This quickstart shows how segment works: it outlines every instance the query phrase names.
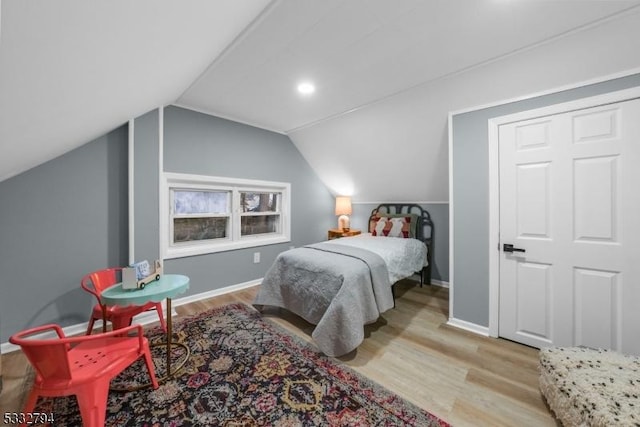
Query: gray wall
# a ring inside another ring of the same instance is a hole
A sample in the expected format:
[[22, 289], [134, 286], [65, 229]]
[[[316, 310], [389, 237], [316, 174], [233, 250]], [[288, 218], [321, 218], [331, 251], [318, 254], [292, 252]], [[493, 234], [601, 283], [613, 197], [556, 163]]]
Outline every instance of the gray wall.
[[[332, 227], [335, 218], [333, 214], [334, 198], [313, 171], [287, 136], [173, 106], [164, 110], [164, 171], [169, 172], [284, 182], [291, 182], [291, 233], [292, 239], [290, 243], [278, 244], [168, 260], [164, 263], [167, 271], [189, 275], [191, 280], [188, 294], [196, 294], [261, 278], [279, 253], [292, 246], [298, 246], [326, 239], [327, 229]], [[158, 207], [156, 202], [143, 207], [136, 203], [136, 218], [141, 217], [143, 222], [150, 218], [152, 222], [157, 221]], [[261, 252], [261, 263], [253, 264], [253, 252]], [[149, 192], [157, 188], [157, 179], [149, 184]], [[135, 126], [137, 147], [139, 126], [137, 118]], [[138, 255], [138, 243], [136, 243], [136, 258], [141, 259]], [[136, 185], [136, 193], [143, 190]], [[147, 133], [153, 133], [152, 125]], [[138, 159], [136, 154], [136, 169], [138, 166]]]
[[154, 110], [134, 120], [134, 127], [134, 208], [134, 248], [132, 256], [136, 261], [145, 259], [151, 261], [158, 259], [160, 255], [159, 248], [159, 167], [159, 110]]
[[[87, 322], [94, 300], [80, 288], [80, 278], [87, 273], [108, 266], [119, 266], [128, 264], [128, 129], [125, 125], [100, 138], [49, 162], [0, 183], [0, 326], [0, 342], [6, 342], [11, 334], [27, 328], [51, 322], [66, 326]], [[290, 182], [292, 190], [292, 242], [287, 243], [170, 260], [165, 265], [166, 272], [180, 272], [190, 276], [192, 284], [187, 294], [196, 294], [261, 278], [278, 254], [292, 245], [297, 246], [326, 239], [326, 230], [334, 225], [333, 205], [334, 199], [287, 137], [279, 134], [175, 107], [165, 109], [164, 159], [166, 171], [285, 182]], [[134, 188], [135, 258], [153, 260], [159, 255], [158, 215], [159, 113], [154, 110], [134, 120]], [[261, 263], [253, 264], [253, 252], [261, 252]]]
[[488, 120], [492, 118], [637, 86], [640, 86], [640, 74], [630, 76], [494, 107], [456, 115], [452, 117], [453, 157], [453, 196], [454, 216], [452, 220], [454, 228], [453, 245], [454, 284], [453, 289], [454, 305], [451, 317], [487, 327], [489, 323], [489, 182], [488, 155]]
[[[432, 279], [448, 282], [449, 276], [449, 204], [420, 204], [421, 207], [428, 211], [434, 224], [432, 252]], [[367, 224], [371, 211], [378, 205], [371, 203], [355, 203], [353, 206], [353, 214], [351, 217], [351, 228], [367, 231]], [[335, 218], [332, 228], [337, 227], [337, 218]]]
[[11, 334], [24, 329], [52, 322], [66, 326], [87, 321], [94, 301], [80, 287], [80, 279], [86, 273], [106, 266], [121, 265], [127, 261], [127, 127], [123, 126], [73, 151], [0, 183], [0, 326], [0, 342], [6, 342]]
[[[79, 287], [80, 278], [86, 273], [109, 266], [125, 265], [129, 262], [128, 243], [128, 129], [125, 125], [94, 141], [49, 162], [0, 183], [0, 326], [0, 342], [6, 342], [11, 334], [23, 329], [51, 322], [66, 326], [87, 322], [94, 300]], [[260, 180], [290, 182], [292, 194], [292, 241], [288, 243], [168, 260], [165, 266], [166, 271], [187, 274], [192, 279], [188, 294], [196, 294], [261, 278], [279, 253], [286, 249], [326, 239], [328, 229], [336, 226], [333, 197], [287, 136], [176, 107], [167, 107], [164, 114], [164, 166], [166, 171]], [[158, 257], [158, 195], [159, 115], [157, 109], [134, 120], [135, 259], [152, 259]], [[433, 275], [435, 279], [448, 280], [448, 224], [447, 205], [424, 205], [431, 212], [435, 225], [434, 264]], [[355, 204], [352, 225], [365, 229], [366, 219], [375, 205]], [[253, 264], [253, 252], [261, 252], [261, 263]]]

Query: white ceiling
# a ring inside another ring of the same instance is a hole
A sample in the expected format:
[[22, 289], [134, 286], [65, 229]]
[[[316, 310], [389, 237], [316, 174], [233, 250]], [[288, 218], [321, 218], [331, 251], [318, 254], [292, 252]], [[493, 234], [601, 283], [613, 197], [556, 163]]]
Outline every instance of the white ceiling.
[[[413, 87], [520, 51], [606, 18], [638, 5], [639, 1], [507, 0], [331, 0], [314, 1], [284, 0], [278, 2], [261, 17], [242, 38], [238, 40], [177, 100], [178, 104], [280, 132], [287, 133], [385, 98]], [[318, 89], [313, 97], [300, 97], [295, 90], [297, 83], [303, 80], [314, 81]]]
[[[299, 130], [418, 86], [513, 54], [605, 20], [639, 5], [640, 1], [532, 0], [215, 0], [55, 0], [1, 0], [0, 15], [0, 181], [90, 141], [133, 118], [161, 105], [175, 104], [284, 133]], [[301, 79], [313, 80], [318, 88], [313, 96], [302, 98], [294, 90]]]
[[246, 27], [268, 5], [269, 0], [238, 1], [234, 0], [60, 0], [52, 1], [30, 0], [2, 0], [0, 35], [0, 181], [55, 157], [92, 140], [150, 110], [173, 102]]

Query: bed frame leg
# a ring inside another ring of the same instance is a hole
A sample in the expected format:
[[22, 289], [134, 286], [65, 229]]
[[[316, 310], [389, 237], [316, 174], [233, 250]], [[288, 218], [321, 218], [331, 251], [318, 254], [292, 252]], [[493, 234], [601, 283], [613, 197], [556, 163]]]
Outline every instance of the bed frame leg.
[[394, 283], [391, 287], [392, 292], [393, 304], [393, 308], [395, 308], [396, 304], [395, 288], [395, 284]]
[[423, 267], [423, 268], [420, 272], [420, 287], [421, 287], [426, 283], [427, 285], [431, 285], [431, 271], [430, 266], [426, 266], [428, 267]]

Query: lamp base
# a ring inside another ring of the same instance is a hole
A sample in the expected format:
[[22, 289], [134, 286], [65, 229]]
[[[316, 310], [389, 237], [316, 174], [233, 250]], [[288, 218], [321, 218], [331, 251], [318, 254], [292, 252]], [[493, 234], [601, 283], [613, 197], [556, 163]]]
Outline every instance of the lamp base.
[[338, 227], [340, 230], [348, 232], [350, 229], [350, 221], [349, 216], [345, 215], [341, 215], [338, 219]]

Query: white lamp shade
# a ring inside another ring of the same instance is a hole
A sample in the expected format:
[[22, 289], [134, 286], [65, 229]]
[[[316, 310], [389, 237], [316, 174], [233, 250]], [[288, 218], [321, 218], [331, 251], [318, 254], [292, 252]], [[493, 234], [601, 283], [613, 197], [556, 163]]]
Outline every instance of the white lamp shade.
[[336, 198], [335, 215], [351, 215], [352, 211], [351, 198], [347, 196], [338, 196]]

